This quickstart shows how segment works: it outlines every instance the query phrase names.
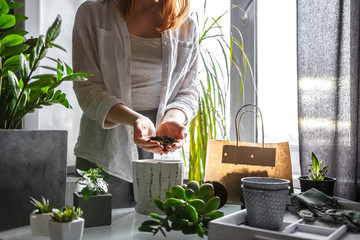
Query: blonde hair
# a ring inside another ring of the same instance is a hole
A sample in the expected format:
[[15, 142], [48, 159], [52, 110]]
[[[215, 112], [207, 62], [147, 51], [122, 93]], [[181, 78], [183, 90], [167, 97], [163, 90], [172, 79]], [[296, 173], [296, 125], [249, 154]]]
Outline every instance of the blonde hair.
[[[175, 29], [181, 25], [186, 19], [189, 13], [190, 7], [190, 0], [159, 0], [158, 11], [161, 18], [161, 22], [160, 26], [157, 30], [161, 32], [171, 29]], [[133, 13], [138, 3], [138, 0], [118, 0], [114, 8], [119, 10], [121, 15], [125, 20], [130, 17]]]

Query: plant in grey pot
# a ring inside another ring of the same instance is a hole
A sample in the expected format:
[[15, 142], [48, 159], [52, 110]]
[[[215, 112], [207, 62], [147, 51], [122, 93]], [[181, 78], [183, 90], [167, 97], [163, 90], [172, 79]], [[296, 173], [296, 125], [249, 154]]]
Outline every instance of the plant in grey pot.
[[70, 207], [72, 206], [68, 206], [60, 209], [53, 209], [51, 217], [52, 219], [48, 222], [50, 239], [53, 240], [81, 240], [82, 238], [84, 226], [84, 219], [80, 217], [82, 216], [83, 212], [80, 208]]
[[49, 236], [48, 223], [51, 218], [52, 212], [55, 202], [54, 198], [53, 200], [46, 199], [42, 196], [40, 201], [35, 199], [32, 197], [30, 197], [30, 201], [32, 205], [36, 208], [30, 215], [30, 225], [33, 237], [34, 236]]
[[103, 168], [104, 167], [100, 167], [95, 169], [92, 168], [87, 171], [82, 171], [78, 169], [77, 170], [81, 177], [76, 183], [84, 186], [80, 192], [74, 192], [74, 206], [83, 209], [84, 213], [83, 217], [85, 220], [85, 227], [93, 227], [100, 226], [111, 225], [112, 196], [108, 191], [108, 184], [103, 180], [104, 176], [100, 174]]
[[312, 162], [309, 167], [309, 174], [306, 176], [301, 176], [299, 177], [301, 192], [304, 192], [312, 188], [315, 188], [320, 191], [330, 196], [333, 196], [335, 181], [336, 183], [336, 178], [330, 177], [324, 177], [327, 172], [327, 170], [328, 166], [325, 165], [322, 169], [321, 164], [324, 162], [319, 160], [313, 152], [311, 153], [312, 161]]
[[[0, 225], [0, 231], [29, 224], [29, 212], [33, 210], [26, 202], [27, 196], [38, 196], [42, 194], [46, 195], [55, 196], [59, 204], [65, 204], [67, 145], [67, 131], [55, 130], [20, 130], [23, 120], [27, 114], [43, 107], [55, 104], [60, 104], [67, 108], [71, 108], [65, 93], [58, 88], [62, 83], [72, 81], [85, 81], [89, 74], [83, 73], [75, 73], [63, 60], [46, 57], [49, 49], [54, 48], [65, 50], [54, 42], [60, 33], [62, 19], [58, 16], [45, 34], [37, 37], [26, 37], [27, 33], [25, 30], [16, 28], [15, 24], [27, 20], [26, 16], [19, 14], [14, 14], [14, 11], [20, 11], [25, 3], [12, 0], [0, 0], [0, 116], [0, 160], [3, 173], [0, 178], [0, 185], [9, 186], [4, 193], [8, 197], [0, 199]], [[9, 185], [9, 179], [13, 178], [15, 172], [20, 177]], [[40, 68], [48, 72], [42, 74], [36, 74]], [[44, 58], [52, 59], [49, 64], [44, 63]], [[8, 210], [16, 208], [16, 212]]]

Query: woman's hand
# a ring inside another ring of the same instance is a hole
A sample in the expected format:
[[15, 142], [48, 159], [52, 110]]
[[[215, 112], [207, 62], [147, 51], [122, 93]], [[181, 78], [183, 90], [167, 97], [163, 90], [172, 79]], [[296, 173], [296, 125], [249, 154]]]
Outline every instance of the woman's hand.
[[146, 117], [142, 116], [138, 117], [140, 118], [137, 118], [134, 124], [134, 141], [138, 146], [146, 151], [154, 153], [161, 154], [163, 151], [163, 149], [159, 142], [155, 141], [149, 141], [150, 137], [155, 136], [156, 136], [156, 131], [154, 125], [150, 119]]
[[164, 149], [164, 153], [167, 154], [169, 151], [172, 152], [182, 147], [183, 143], [184, 138], [185, 140], [186, 134], [184, 125], [176, 121], [163, 121], [158, 127], [156, 135], [159, 136], [166, 136], [174, 138], [176, 142], [166, 147], [166, 152]]

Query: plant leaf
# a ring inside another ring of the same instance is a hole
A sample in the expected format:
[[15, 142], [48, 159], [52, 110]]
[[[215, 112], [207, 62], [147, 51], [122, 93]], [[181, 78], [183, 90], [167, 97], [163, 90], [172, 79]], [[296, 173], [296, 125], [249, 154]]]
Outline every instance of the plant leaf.
[[10, 87], [11, 90], [16, 97], [17, 98], [19, 97], [20, 91], [20, 90], [17, 77], [16, 76], [12, 71], [8, 71], [8, 81], [9, 79], [8, 83]]
[[19, 71], [20, 77], [26, 84], [29, 79], [28, 78], [28, 62], [27, 62], [25, 57], [21, 52], [19, 60]]
[[2, 58], [3, 57], [7, 57], [15, 55], [18, 55], [26, 51], [30, 46], [26, 44], [21, 44], [19, 45], [5, 48], [1, 53]]
[[24, 41], [24, 37], [20, 35], [14, 34], [10, 34], [12, 35], [8, 35], [1, 40], [1, 46], [2, 48], [11, 46], [15, 46], [20, 44]]
[[7, 14], [3, 14], [5, 15], [0, 15], [0, 29], [4, 29], [12, 27], [16, 24], [16, 21], [15, 16]]
[[22, 29], [12, 29], [8, 30], [0, 34], [0, 39], [2, 39], [6, 36], [8, 35], [15, 34], [23, 36], [27, 34], [28, 32]]
[[9, 7], [6, 1], [4, 0], [0, 0], [0, 14], [7, 14], [9, 11]]
[[61, 27], [62, 20], [60, 15], [58, 15], [55, 20], [51, 27], [47, 30], [46, 37], [46, 42], [49, 43], [54, 40], [55, 40], [58, 35], [59, 35]]
[[48, 78], [40, 78], [39, 80], [29, 83], [27, 86], [28, 89], [38, 90], [42, 88], [50, 86], [55, 83], [54, 79], [50, 77]]
[[32, 69], [35, 69], [39, 63], [40, 58], [40, 54], [42, 50], [45, 46], [45, 37], [42, 35], [37, 39], [35, 47], [31, 50], [29, 61], [31, 70]]
[[64, 81], [86, 81], [87, 79], [88, 78], [81, 76], [72, 75], [68, 76], [62, 79]]
[[8, 5], [10, 9], [16, 9], [21, 7], [24, 6], [24, 3], [20, 2], [12, 2], [14, 3], [9, 3]]
[[3, 68], [4, 68], [8, 67], [12, 65], [16, 65], [20, 62], [19, 61], [20, 56], [18, 55], [14, 55], [16, 56], [13, 56], [7, 59], [3, 64]]
[[13, 14], [16, 20], [16, 23], [24, 22], [24, 21], [28, 19], [29, 18], [21, 14]]

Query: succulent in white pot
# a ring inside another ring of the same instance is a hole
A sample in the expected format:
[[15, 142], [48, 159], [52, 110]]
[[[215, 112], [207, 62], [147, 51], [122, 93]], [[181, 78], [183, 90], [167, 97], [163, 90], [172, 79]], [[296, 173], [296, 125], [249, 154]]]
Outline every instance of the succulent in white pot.
[[83, 211], [79, 208], [69, 206], [59, 209], [53, 209], [51, 217], [52, 219], [48, 222], [50, 238], [52, 240], [78, 240], [82, 239], [83, 232], [84, 226], [84, 220], [85, 219], [81, 218]]
[[54, 207], [55, 202], [54, 198], [53, 200], [46, 199], [42, 196], [40, 201], [35, 199], [32, 197], [30, 197], [30, 202], [34, 205], [36, 209], [30, 214], [30, 225], [33, 236], [47, 236], [49, 235], [48, 224], [49, 220], [51, 220], [52, 211]]

